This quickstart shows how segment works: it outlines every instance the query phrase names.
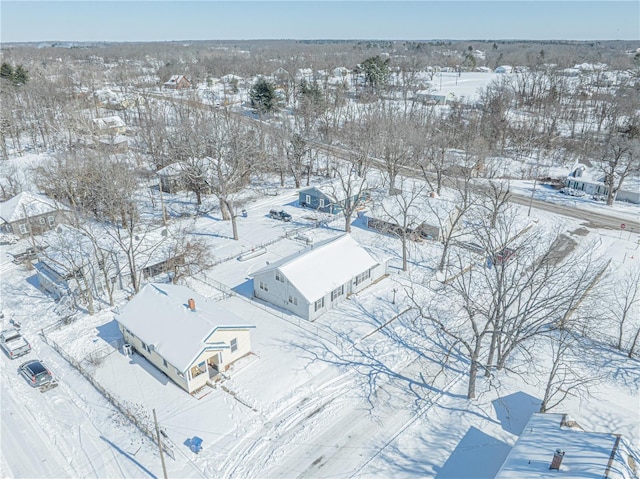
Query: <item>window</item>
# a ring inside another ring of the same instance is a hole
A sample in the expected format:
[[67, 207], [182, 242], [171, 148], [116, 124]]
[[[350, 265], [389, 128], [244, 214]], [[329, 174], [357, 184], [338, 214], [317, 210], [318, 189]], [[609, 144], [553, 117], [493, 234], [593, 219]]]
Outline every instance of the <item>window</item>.
[[289, 298], [289, 303], [296, 305], [298, 304], [297, 299], [297, 297], [290, 295]]
[[147, 345], [143, 342], [141, 340], [141, 345], [144, 350], [149, 353], [150, 353], [150, 349], [148, 345]]
[[238, 350], [237, 339], [238, 338], [232, 338], [230, 342], [230, 348], [232, 353]]
[[319, 206], [320, 208], [324, 208], [325, 206], [325, 200], [326, 199], [323, 198], [319, 199]]
[[275, 275], [275, 279], [280, 282], [283, 282], [284, 284], [284, 279], [281, 273], [277, 270], [276, 269]]
[[259, 283], [259, 287], [261, 290], [268, 291], [268, 289], [267, 284], [261, 281]]
[[324, 307], [324, 297], [315, 302], [314, 307], [315, 308], [314, 311], [318, 311], [320, 309]]
[[19, 225], [19, 230], [20, 234], [27, 234], [28, 230], [27, 225], [24, 223], [23, 223]]
[[55, 220], [54, 216], [48, 216], [47, 220], [48, 224], [50, 227], [54, 226], [55, 222]]
[[43, 217], [39, 217], [38, 220], [39, 224], [44, 225], [45, 223], [45, 218]]
[[305, 203], [308, 205], [312, 204], [311, 203], [311, 197], [310, 195], [306, 195], [305, 199]]
[[343, 295], [344, 291], [344, 285], [342, 285], [331, 292], [331, 301], [335, 301], [338, 298]]
[[168, 367], [166, 359], [163, 358], [163, 364], [166, 369], [167, 365]]
[[356, 277], [356, 285], [358, 285], [366, 280], [370, 278], [370, 270], [366, 270], [366, 271], [360, 274]]

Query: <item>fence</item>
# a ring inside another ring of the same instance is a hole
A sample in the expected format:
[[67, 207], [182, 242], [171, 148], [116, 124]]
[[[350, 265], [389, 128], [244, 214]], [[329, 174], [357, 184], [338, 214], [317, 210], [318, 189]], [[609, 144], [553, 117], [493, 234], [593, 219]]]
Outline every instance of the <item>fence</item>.
[[[48, 337], [41, 330], [41, 335], [45, 343], [52, 347], [55, 351], [91, 383], [92, 386], [101, 394], [122, 414], [135, 426], [154, 443], [157, 441], [156, 435], [154, 433], [154, 425], [151, 423], [147, 424], [139, 420], [137, 416], [96, 381], [86, 369], [82, 367], [78, 361], [71, 357], [52, 339]], [[167, 441], [163, 441], [162, 446], [164, 451], [170, 457], [175, 460], [174, 448], [168, 444]]]

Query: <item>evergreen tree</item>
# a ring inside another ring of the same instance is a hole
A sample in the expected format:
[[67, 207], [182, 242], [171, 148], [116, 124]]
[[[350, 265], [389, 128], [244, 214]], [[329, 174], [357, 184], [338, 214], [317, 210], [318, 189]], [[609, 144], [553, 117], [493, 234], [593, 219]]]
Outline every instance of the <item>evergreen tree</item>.
[[365, 84], [371, 85], [370, 86], [373, 91], [379, 87], [383, 87], [387, 83], [390, 72], [389, 63], [390, 65], [390, 59], [383, 60], [379, 55], [366, 59], [357, 70], [365, 75]]
[[0, 78], [7, 80], [12, 81], [14, 73], [13, 67], [8, 63], [5, 62], [4, 61], [0, 67]]
[[257, 80], [255, 84], [252, 87], [249, 93], [251, 105], [258, 113], [268, 113], [277, 110], [278, 105], [277, 96], [274, 85], [265, 79], [263, 78]]
[[26, 84], [29, 79], [28, 72], [22, 65], [18, 65], [14, 70], [12, 78], [13, 84], [17, 86]]

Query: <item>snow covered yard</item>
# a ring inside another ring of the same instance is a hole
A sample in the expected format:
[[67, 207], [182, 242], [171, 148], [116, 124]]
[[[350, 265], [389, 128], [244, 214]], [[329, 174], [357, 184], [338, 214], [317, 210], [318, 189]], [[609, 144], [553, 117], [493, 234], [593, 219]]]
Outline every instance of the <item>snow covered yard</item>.
[[[93, 316], [79, 314], [76, 321], [48, 334], [87, 369], [98, 382], [142, 420], [150, 422], [153, 408], [176, 457], [166, 461], [170, 477], [280, 477], [323, 475], [366, 477], [493, 477], [532, 411], [538, 411], [544, 378], [536, 373], [524, 376], [504, 372], [480, 381], [478, 399], [470, 401], [465, 398], [465, 358], [452, 356], [443, 368], [447, 344], [434, 328], [417, 329], [406, 288], [410, 278], [398, 269], [402, 257], [398, 239], [365, 229], [356, 219], [351, 235], [379, 255], [391, 258], [390, 275], [310, 323], [249, 298], [252, 290], [250, 274], [270, 262], [304, 249], [307, 245], [294, 237], [299, 230], [315, 242], [342, 234], [340, 218], [327, 227], [314, 228], [308, 211], [296, 207], [294, 195], [265, 197], [246, 205], [248, 217], [239, 217], [240, 241], [229, 240], [229, 224], [208, 216], [193, 219], [193, 230], [209, 242], [216, 258], [225, 259], [200, 278], [188, 280], [189, 286], [200, 294], [223, 301], [228, 309], [257, 327], [252, 334], [253, 354], [239, 361], [214, 388], [207, 388], [192, 398], [137, 354], [127, 358], [119, 348], [121, 338], [110, 309], [106, 304]], [[25, 334], [35, 346], [34, 354], [47, 360], [62, 386], [44, 395], [30, 389], [14, 371], [3, 366], [3, 397], [17, 408], [19, 394], [26, 394], [28, 404], [54, 416], [69, 397], [92, 398], [86, 413], [80, 402], [67, 413], [82, 432], [70, 431], [60, 423], [52, 423], [47, 429], [64, 444], [48, 456], [52, 466], [42, 471], [53, 476], [62, 472], [86, 476], [97, 461], [77, 462], [85, 450], [77, 443], [117, 456], [105, 470], [125, 476], [161, 475], [155, 446], [117, 412], [74, 370], [36, 335], [39, 329], [60, 319], [59, 306], [37, 289], [34, 271], [14, 264], [4, 255], [2, 291], [3, 311], [22, 324]], [[619, 432], [638, 446], [638, 389], [640, 379], [636, 361], [602, 348], [602, 355], [584, 367], [597, 367], [607, 373], [588, 398], [571, 398], [560, 407], [587, 430]], [[540, 224], [558, 226], [577, 243], [587, 242], [612, 260], [615, 273], [621, 274], [640, 259], [634, 236], [585, 228], [578, 222], [542, 213]], [[420, 271], [427, 277], [434, 275], [441, 247], [436, 242], [410, 245], [410, 271]], [[283, 224], [265, 215], [273, 207], [286, 209], [295, 219]], [[267, 253], [239, 262], [237, 256], [265, 244]], [[3, 422], [3, 437], [15, 437], [20, 423]], [[204, 440], [200, 454], [189, 451], [188, 441], [196, 435]], [[94, 426], [101, 432], [89, 446], [83, 433]], [[549, 354], [542, 343], [536, 356], [542, 368]], [[437, 294], [424, 284], [419, 294]], [[241, 297], [220, 293], [228, 287]], [[38, 474], [35, 469], [25, 469], [22, 475]], [[7, 247], [19, 252], [23, 243]], [[90, 426], [82, 414], [93, 418]], [[6, 475], [21, 475], [13, 469]], [[20, 306], [29, 301], [29, 310]]]

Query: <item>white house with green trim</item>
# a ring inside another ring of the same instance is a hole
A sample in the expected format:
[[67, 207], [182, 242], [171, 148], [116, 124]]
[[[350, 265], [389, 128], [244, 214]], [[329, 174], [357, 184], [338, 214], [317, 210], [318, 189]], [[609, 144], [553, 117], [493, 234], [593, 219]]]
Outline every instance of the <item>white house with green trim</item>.
[[203, 387], [221, 371], [226, 370], [230, 364], [251, 352], [250, 330], [256, 326], [246, 324], [240, 317], [224, 309], [219, 302], [209, 301], [183, 285], [149, 283], [143, 287], [115, 317], [126, 343], [182, 388], [191, 393]]

